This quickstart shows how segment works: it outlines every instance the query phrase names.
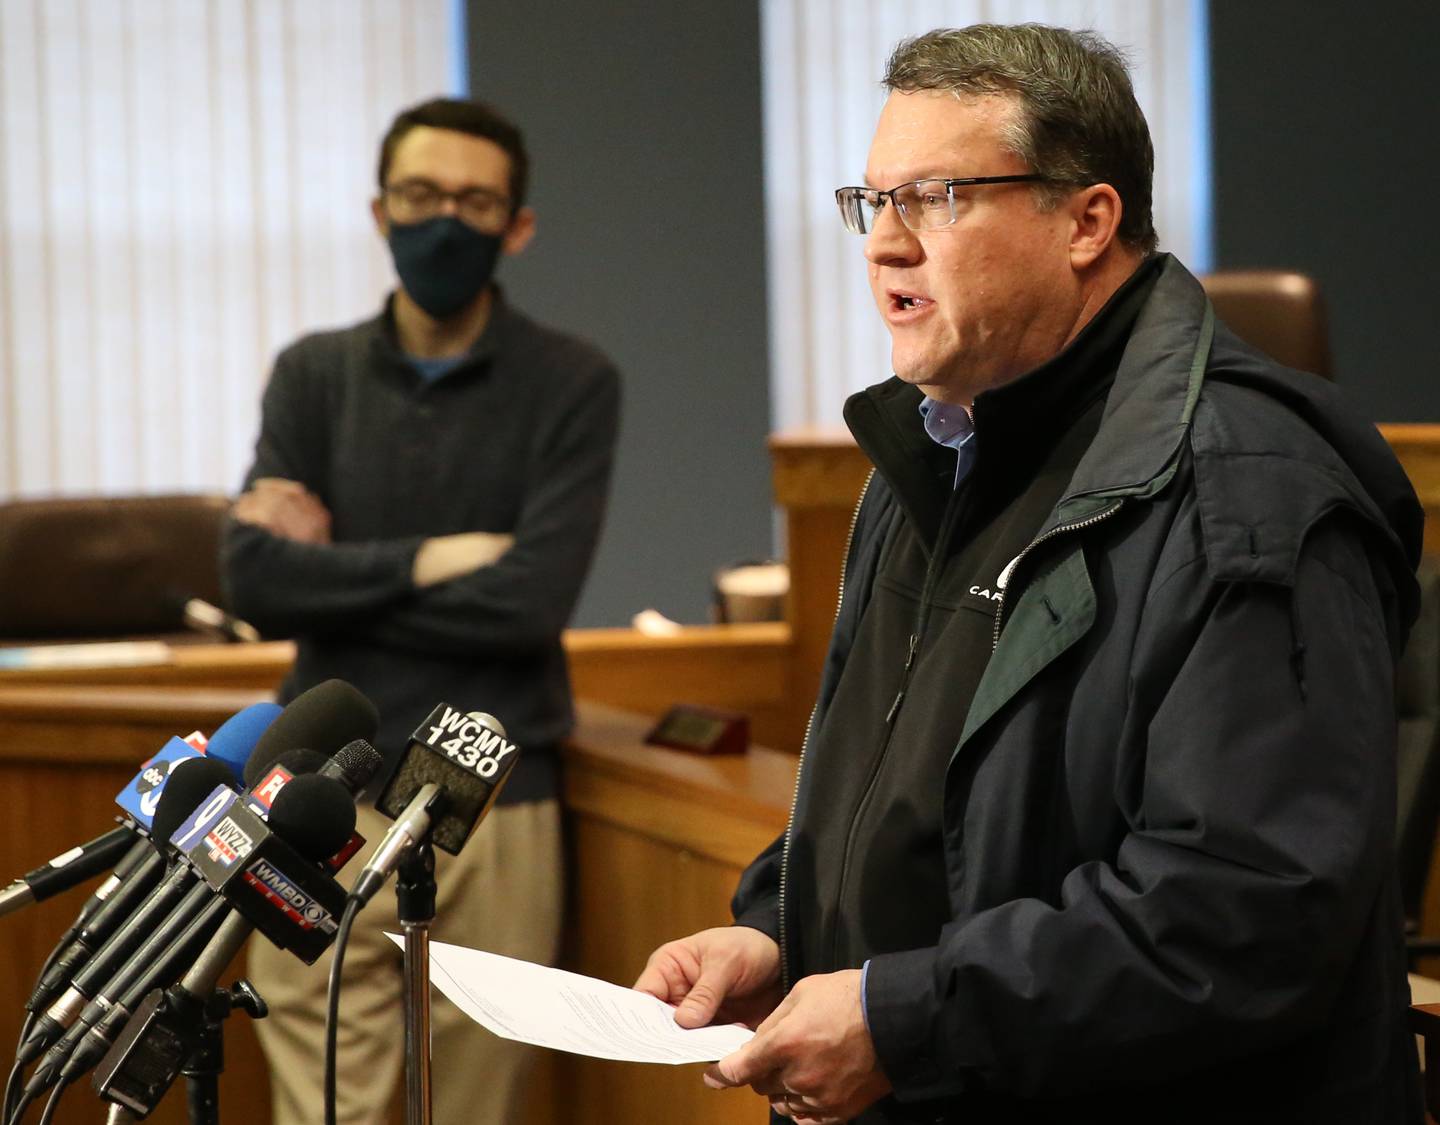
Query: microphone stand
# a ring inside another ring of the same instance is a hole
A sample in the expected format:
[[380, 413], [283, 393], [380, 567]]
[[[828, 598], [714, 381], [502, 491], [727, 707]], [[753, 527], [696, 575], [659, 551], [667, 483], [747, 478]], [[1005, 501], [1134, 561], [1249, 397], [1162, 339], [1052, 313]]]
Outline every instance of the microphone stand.
[[178, 1073], [186, 1076], [189, 1125], [219, 1125], [218, 1078], [223, 1069], [223, 1022], [237, 1009], [257, 1019], [267, 1016], [266, 1004], [248, 980], [237, 980], [229, 989], [217, 988], [215, 982], [254, 928], [243, 916], [232, 914], [180, 982], [168, 989], [153, 989], [136, 1009], [96, 1069], [94, 1083], [96, 1091], [111, 1104], [108, 1125], [124, 1125], [148, 1115], [164, 1096]]
[[218, 1079], [224, 1069], [223, 1024], [236, 1008], [256, 1019], [264, 1018], [268, 1013], [267, 1005], [249, 981], [243, 979], [235, 982], [230, 989], [216, 989], [205, 1006], [204, 1021], [200, 1038], [187, 1057], [181, 1071], [187, 1080], [187, 1104], [189, 1125], [219, 1125], [219, 1098]]
[[405, 1022], [404, 1051], [406, 1078], [406, 1125], [431, 1125], [430, 988], [429, 933], [436, 911], [435, 854], [427, 836], [416, 845], [399, 865], [396, 887], [397, 915], [404, 932], [404, 984], [403, 993]]

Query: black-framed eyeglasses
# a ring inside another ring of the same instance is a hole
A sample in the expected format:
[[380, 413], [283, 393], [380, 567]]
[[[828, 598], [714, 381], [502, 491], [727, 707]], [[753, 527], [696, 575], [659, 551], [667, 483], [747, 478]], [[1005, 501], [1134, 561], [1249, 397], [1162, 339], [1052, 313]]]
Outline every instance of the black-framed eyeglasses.
[[885, 191], [857, 186], [837, 188], [835, 195], [846, 230], [863, 236], [873, 229], [878, 214], [888, 202], [892, 202], [901, 220], [908, 229], [923, 230], [943, 227], [955, 223], [954, 188], [983, 185], [1049, 181], [1048, 177], [1034, 173], [998, 176], [924, 179], [906, 183]]
[[445, 191], [432, 181], [414, 177], [386, 186], [383, 191], [392, 218], [399, 223], [420, 222], [440, 215], [446, 200], [454, 201], [456, 215], [469, 225], [483, 230], [503, 226], [510, 216], [511, 202], [508, 196], [487, 188], [477, 187], [455, 192]]

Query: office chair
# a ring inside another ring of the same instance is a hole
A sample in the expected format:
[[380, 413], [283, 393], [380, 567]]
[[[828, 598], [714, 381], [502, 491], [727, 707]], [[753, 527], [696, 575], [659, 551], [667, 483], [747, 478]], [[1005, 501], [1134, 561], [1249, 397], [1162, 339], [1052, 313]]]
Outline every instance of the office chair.
[[1333, 372], [1324, 302], [1317, 283], [1306, 275], [1292, 271], [1270, 270], [1233, 270], [1204, 275], [1200, 279], [1219, 317], [1236, 335], [1284, 365], [1333, 379]]

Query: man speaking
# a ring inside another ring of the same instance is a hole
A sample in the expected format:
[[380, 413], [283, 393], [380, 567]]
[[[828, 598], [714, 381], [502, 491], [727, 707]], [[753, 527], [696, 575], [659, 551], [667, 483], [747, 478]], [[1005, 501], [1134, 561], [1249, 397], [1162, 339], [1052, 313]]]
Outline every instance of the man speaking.
[[1415, 612], [1421, 509], [1386, 444], [1317, 377], [1282, 369], [1219, 325], [1199, 283], [1157, 245], [1151, 219], [1152, 146], [1120, 55], [1098, 36], [1032, 25], [936, 31], [899, 45], [862, 184], [836, 192], [842, 222], [862, 240], [874, 300], [891, 333], [894, 377], [848, 400], [845, 419], [876, 469], [858, 511], [833, 638], [787, 832], [746, 871], [734, 902], [736, 926], [697, 933], [656, 950], [636, 986], [678, 1004], [681, 1024], [740, 1019], [759, 1027], [753, 1041], [706, 1072], [712, 1086], [750, 1085], [795, 1122], [1416, 1123], [1419, 1119], [1392, 848], [1395, 791], [1393, 666]]

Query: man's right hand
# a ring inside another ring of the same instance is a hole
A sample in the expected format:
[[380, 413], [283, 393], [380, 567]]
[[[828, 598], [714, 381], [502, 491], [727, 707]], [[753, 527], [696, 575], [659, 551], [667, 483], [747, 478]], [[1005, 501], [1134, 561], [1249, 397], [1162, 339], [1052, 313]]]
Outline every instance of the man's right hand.
[[717, 1022], [741, 1022], [753, 1029], [777, 1006], [781, 998], [780, 959], [778, 943], [761, 932], [743, 925], [708, 929], [664, 945], [654, 952], [633, 987], [677, 1006], [675, 1020], [681, 1027], [694, 1028]]
[[297, 481], [280, 478], [263, 478], [255, 480], [250, 489], [238, 497], [230, 512], [237, 521], [261, 527], [279, 537], [302, 543], [327, 544], [331, 542], [331, 516], [322, 502]]

